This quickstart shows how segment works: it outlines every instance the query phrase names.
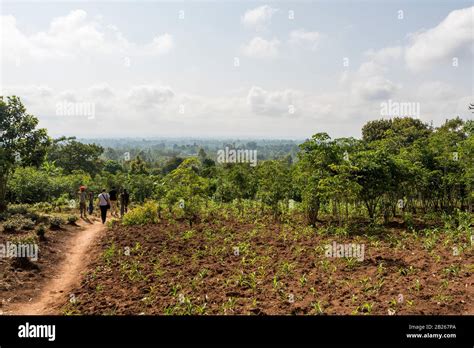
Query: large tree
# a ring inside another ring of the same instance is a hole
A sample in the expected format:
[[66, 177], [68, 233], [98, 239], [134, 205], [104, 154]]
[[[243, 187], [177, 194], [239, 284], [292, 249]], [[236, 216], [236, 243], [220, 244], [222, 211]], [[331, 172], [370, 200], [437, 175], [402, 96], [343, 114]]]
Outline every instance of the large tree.
[[55, 139], [51, 148], [48, 154], [48, 160], [54, 161], [56, 165], [63, 168], [66, 174], [72, 173], [74, 171], [81, 170], [93, 176], [100, 172], [103, 166], [103, 162], [99, 158], [103, 152], [103, 148], [101, 146], [94, 144], [85, 144], [78, 141], [73, 137], [67, 138], [62, 136], [61, 138]]
[[37, 129], [38, 119], [32, 115], [28, 114], [24, 106], [19, 98], [15, 96], [7, 97], [6, 100], [0, 96], [0, 213], [6, 209], [7, 203], [5, 198], [7, 189], [8, 178], [18, 166], [39, 166], [43, 162], [47, 149], [50, 144], [50, 140], [45, 129]]

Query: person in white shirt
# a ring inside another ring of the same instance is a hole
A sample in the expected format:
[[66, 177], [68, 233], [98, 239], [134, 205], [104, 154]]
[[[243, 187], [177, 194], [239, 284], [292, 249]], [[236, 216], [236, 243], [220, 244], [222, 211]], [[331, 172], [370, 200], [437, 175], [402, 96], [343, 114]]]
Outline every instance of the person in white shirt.
[[103, 225], [106, 222], [107, 210], [110, 209], [110, 197], [108, 193], [107, 194], [106, 189], [103, 189], [101, 193], [98, 196], [99, 202], [99, 206], [101, 213], [101, 217]]

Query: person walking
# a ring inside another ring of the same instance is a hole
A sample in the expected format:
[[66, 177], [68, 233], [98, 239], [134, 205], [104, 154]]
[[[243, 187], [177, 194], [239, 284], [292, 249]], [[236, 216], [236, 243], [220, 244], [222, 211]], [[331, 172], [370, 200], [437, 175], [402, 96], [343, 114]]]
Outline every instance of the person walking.
[[120, 197], [120, 203], [121, 213], [121, 218], [126, 212], [127, 214], [129, 202], [129, 194], [127, 190], [128, 189], [124, 189], [121, 194]]
[[99, 206], [101, 213], [101, 217], [103, 225], [106, 221], [107, 214], [107, 210], [111, 207], [109, 194], [106, 191], [106, 189], [103, 189], [101, 193], [98, 196], [99, 202]]
[[94, 206], [94, 193], [95, 192], [91, 191], [89, 193], [89, 205], [88, 209], [89, 215], [91, 215], [93, 214]]
[[86, 197], [87, 199], [86, 187], [84, 186], [80, 186], [78, 195], [79, 195], [80, 216], [82, 218], [86, 218]]
[[117, 203], [118, 193], [115, 187], [115, 185], [110, 192], [109, 191], [111, 215], [117, 217]]

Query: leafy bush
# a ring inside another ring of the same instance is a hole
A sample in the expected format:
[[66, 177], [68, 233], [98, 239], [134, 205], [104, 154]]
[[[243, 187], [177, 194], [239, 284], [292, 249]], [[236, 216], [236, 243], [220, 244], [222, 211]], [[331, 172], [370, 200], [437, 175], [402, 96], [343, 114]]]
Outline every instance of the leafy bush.
[[31, 219], [27, 218], [23, 218], [21, 224], [21, 228], [25, 230], [33, 230], [35, 228], [35, 224]]
[[5, 233], [6, 232], [14, 232], [18, 230], [30, 230], [34, 229], [35, 225], [35, 224], [31, 219], [23, 217], [23, 216], [18, 214], [12, 216], [5, 222], [3, 228]]
[[43, 240], [45, 239], [45, 235], [46, 229], [44, 225], [39, 225], [36, 230], [36, 235], [40, 238], [38, 239]]
[[35, 211], [40, 212], [49, 213], [51, 212], [53, 207], [51, 203], [47, 202], [40, 202], [34, 204], [32, 210]]
[[157, 213], [158, 207], [157, 203], [153, 201], [147, 201], [143, 206], [139, 206], [133, 209], [124, 215], [122, 222], [123, 225], [141, 225], [154, 223], [158, 223], [158, 217]]
[[76, 224], [77, 220], [78, 220], [77, 216], [73, 215], [69, 215], [71, 216], [68, 216], [67, 220], [68, 224], [72, 225]]
[[18, 230], [18, 226], [16, 222], [16, 221], [7, 220], [3, 225], [3, 231], [9, 233], [16, 232], [14, 231]]
[[20, 214], [25, 215], [27, 214], [29, 210], [29, 206], [25, 204], [13, 204], [15, 205], [10, 205], [8, 208], [8, 212], [12, 215]]
[[57, 216], [52, 216], [49, 221], [50, 223], [50, 227], [53, 229], [59, 229], [64, 222], [64, 221], [61, 217]]
[[40, 219], [40, 215], [38, 213], [30, 211], [26, 214], [25, 215], [26, 218], [30, 219], [35, 222], [39, 220]]
[[1, 213], [0, 214], [0, 221], [5, 221], [9, 218], [10, 214], [6, 211]]

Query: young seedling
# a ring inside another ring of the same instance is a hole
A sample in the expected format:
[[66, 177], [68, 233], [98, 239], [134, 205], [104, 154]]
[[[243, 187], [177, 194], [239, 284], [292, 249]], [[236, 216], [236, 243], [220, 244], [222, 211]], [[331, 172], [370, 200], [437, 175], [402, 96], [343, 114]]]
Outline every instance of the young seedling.
[[324, 314], [324, 310], [321, 304], [321, 301], [316, 301], [318, 302], [314, 302], [310, 305], [312, 305], [313, 309], [316, 313], [317, 314]]
[[421, 289], [421, 284], [419, 279], [416, 279], [414, 283], [414, 289], [419, 292]]
[[364, 303], [362, 306], [361, 310], [363, 313], [370, 314], [372, 312], [373, 304], [374, 303]]
[[301, 287], [304, 287], [307, 282], [306, 274], [303, 274], [300, 278], [299, 280]]

